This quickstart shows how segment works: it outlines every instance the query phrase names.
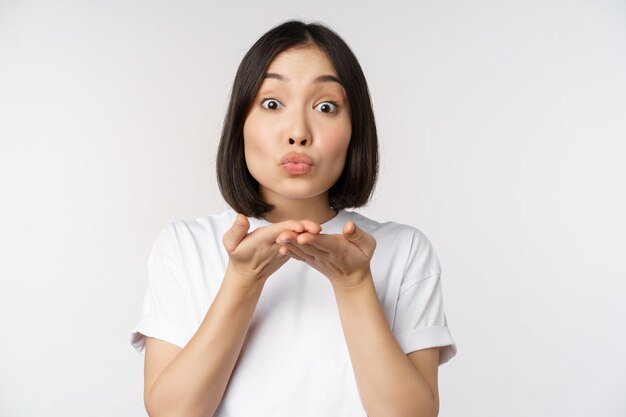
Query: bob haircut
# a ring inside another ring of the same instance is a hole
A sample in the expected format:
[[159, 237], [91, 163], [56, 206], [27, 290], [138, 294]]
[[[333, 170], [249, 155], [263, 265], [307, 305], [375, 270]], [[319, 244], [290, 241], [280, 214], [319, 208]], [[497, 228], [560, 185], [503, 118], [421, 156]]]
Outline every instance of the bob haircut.
[[261, 197], [258, 183], [250, 173], [245, 162], [243, 128], [246, 119], [270, 64], [278, 54], [290, 48], [317, 46], [324, 52], [332, 64], [346, 92], [351, 114], [352, 131], [343, 172], [333, 186], [328, 190], [330, 207], [337, 210], [364, 206], [369, 200], [375, 187], [379, 165], [377, 130], [366, 79], [355, 56], [343, 39], [332, 30], [318, 23], [306, 24], [298, 20], [290, 20], [276, 26], [260, 37], [243, 58], [237, 70], [217, 152], [216, 166], [218, 185], [223, 198], [234, 210], [247, 216], [259, 218], [274, 209], [273, 205], [266, 203]]

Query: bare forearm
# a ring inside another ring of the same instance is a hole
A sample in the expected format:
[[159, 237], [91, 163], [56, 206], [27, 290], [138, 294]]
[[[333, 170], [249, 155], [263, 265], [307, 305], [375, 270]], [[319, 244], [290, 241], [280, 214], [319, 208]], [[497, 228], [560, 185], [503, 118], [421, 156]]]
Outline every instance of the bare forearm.
[[206, 417], [213, 415], [221, 400], [239, 355], [255, 309], [261, 294], [263, 286], [248, 288], [240, 286], [231, 273], [227, 272], [221, 287], [198, 330], [185, 347], [157, 378], [149, 393], [146, 406], [151, 417], [188, 416]]
[[369, 417], [410, 417], [432, 417], [437, 415], [435, 400], [427, 382], [404, 353], [397, 342], [388, 324], [376, 292], [371, 273], [357, 288], [345, 289], [335, 288], [335, 294], [344, 333], [347, 343], [359, 392]]

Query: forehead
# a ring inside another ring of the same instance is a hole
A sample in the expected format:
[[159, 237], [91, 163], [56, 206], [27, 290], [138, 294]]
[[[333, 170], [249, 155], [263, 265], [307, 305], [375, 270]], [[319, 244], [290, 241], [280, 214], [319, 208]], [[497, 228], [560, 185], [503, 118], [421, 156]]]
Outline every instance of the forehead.
[[299, 47], [286, 50], [277, 55], [268, 67], [267, 72], [282, 74], [289, 78], [303, 81], [307, 81], [323, 74], [337, 75], [335, 70], [332, 64], [324, 52], [316, 46], [309, 46], [305, 47]]

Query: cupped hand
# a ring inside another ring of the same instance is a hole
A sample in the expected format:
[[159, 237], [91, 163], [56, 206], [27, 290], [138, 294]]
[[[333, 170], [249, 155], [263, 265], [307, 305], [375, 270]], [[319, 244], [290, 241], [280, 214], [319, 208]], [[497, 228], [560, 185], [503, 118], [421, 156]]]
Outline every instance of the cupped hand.
[[228, 268], [243, 284], [252, 285], [264, 282], [272, 274], [291, 258], [288, 255], [280, 252], [281, 245], [276, 242], [279, 235], [285, 233], [291, 237], [297, 236], [303, 233], [319, 233], [320, 227], [312, 222], [289, 220], [257, 228], [253, 232], [248, 233], [250, 225], [248, 218], [242, 214], [238, 213], [232, 226], [223, 236], [222, 242], [229, 256]]
[[289, 231], [280, 234], [275, 241], [280, 244], [279, 253], [288, 255], [297, 260], [305, 262], [328, 278], [333, 286], [345, 288], [357, 285], [364, 281], [370, 273], [370, 262], [376, 247], [376, 241], [374, 237], [358, 227], [353, 221], [349, 221], [344, 226], [341, 234], [320, 234], [316, 223], [308, 225], [307, 229], [301, 232]]

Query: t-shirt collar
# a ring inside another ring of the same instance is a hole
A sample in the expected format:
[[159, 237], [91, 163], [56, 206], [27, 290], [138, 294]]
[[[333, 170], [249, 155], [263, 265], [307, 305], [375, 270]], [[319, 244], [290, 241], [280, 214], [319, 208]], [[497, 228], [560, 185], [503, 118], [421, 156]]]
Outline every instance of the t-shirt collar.
[[[321, 233], [330, 234], [338, 234], [342, 233], [343, 226], [352, 219], [353, 214], [354, 213], [341, 208], [335, 216], [321, 225], [322, 229]], [[248, 217], [250, 224], [250, 232], [259, 227], [263, 227], [272, 224], [272, 223], [265, 219], [253, 217]], [[236, 214], [232, 207], [230, 210], [233, 218], [234, 218]]]

